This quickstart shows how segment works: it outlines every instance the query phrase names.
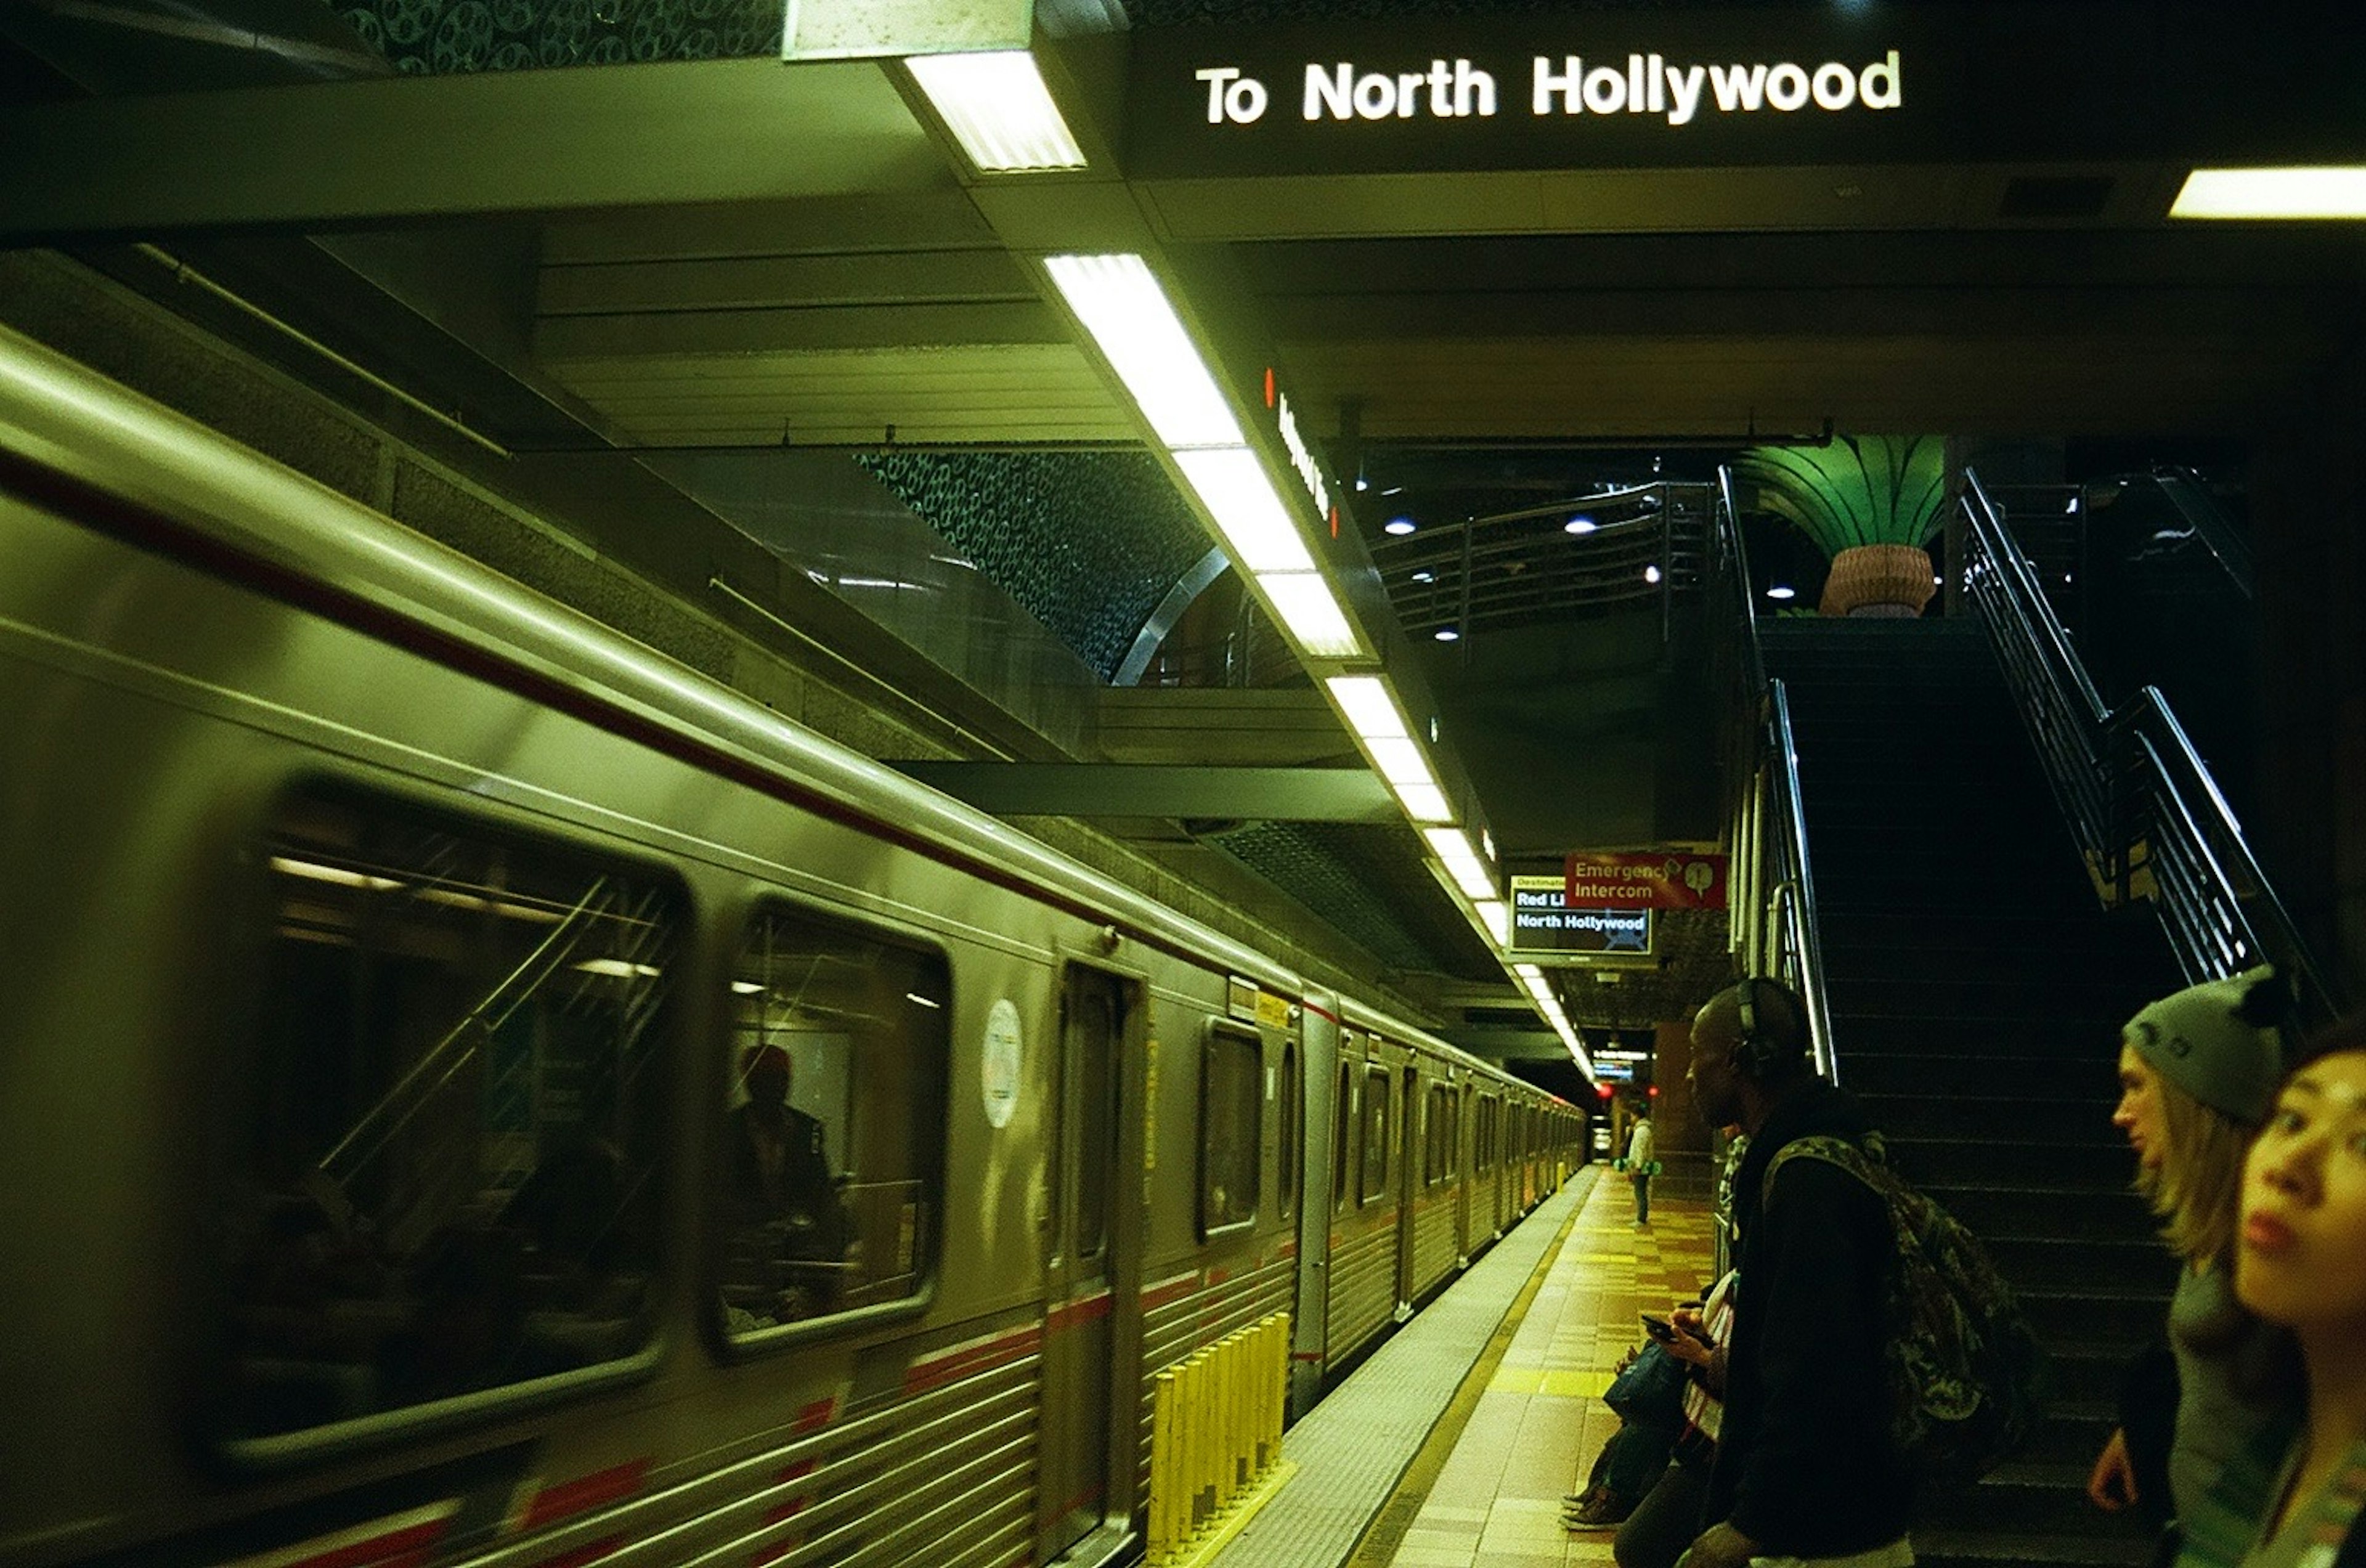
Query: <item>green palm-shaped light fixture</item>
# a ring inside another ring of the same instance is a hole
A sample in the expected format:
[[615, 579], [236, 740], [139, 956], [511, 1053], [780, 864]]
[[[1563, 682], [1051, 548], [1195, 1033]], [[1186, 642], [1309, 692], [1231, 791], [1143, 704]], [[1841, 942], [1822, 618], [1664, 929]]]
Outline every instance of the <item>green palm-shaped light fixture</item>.
[[1732, 464], [1735, 475], [1754, 486], [1760, 506], [1795, 524], [1832, 562], [1822, 607], [1828, 615], [1914, 615], [1929, 601], [1934, 587], [1929, 557], [1921, 547], [1938, 531], [1947, 477], [1944, 437], [1925, 435], [1842, 435], [1821, 446], [1764, 446], [1749, 449]]

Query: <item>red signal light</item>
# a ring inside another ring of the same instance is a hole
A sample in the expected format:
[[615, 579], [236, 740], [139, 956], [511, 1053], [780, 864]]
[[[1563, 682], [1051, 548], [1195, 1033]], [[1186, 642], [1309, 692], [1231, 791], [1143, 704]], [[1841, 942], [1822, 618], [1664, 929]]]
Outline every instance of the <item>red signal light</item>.
[[1608, 1100], [1613, 1097], [1614, 1091], [1613, 1087], [1608, 1084], [1597, 1084], [1597, 1094], [1602, 1100]]
[[1656, 1099], [1660, 1093], [1659, 1087], [1655, 1084], [1647, 1087], [1646, 1093], [1648, 1098]]

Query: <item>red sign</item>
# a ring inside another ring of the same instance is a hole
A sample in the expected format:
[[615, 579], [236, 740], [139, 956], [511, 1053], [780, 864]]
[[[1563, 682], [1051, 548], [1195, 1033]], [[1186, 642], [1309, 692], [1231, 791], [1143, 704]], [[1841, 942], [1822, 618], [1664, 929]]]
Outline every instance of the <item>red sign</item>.
[[1727, 855], [1639, 852], [1574, 852], [1566, 856], [1564, 901], [1572, 908], [1694, 909], [1726, 908]]

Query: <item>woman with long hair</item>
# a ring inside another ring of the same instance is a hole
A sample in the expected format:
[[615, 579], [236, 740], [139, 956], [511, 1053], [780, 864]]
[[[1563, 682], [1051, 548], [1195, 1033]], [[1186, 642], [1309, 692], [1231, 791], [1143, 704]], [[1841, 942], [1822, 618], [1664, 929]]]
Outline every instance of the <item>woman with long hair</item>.
[[[2234, 1298], [2232, 1271], [2244, 1158], [2251, 1135], [2265, 1118], [2282, 1069], [2282, 1018], [2288, 1003], [2285, 988], [2270, 968], [2260, 967], [2232, 978], [2189, 987], [2141, 1009], [2124, 1028], [2119, 1063], [2122, 1095], [2113, 1115], [2137, 1156], [2136, 1187], [2161, 1222], [2161, 1235], [2181, 1262], [2167, 1331], [2178, 1388], [2173, 1418], [2161, 1412], [2169, 1440], [2165, 1470], [2171, 1510], [2190, 1541], [2200, 1523], [2210, 1487], [2225, 1463], [2267, 1421], [2289, 1391], [2289, 1354], [2281, 1333], [2260, 1324]], [[2161, 1473], [2128, 1434], [2142, 1427], [2132, 1411], [2094, 1464], [2090, 1495], [2108, 1509], [2146, 1501], [2146, 1472]]]
[[2234, 1278], [2240, 1303], [2261, 1320], [2292, 1331], [2306, 1374], [2300, 1418], [2261, 1435], [2224, 1477], [2212, 1498], [2248, 1516], [2252, 1526], [2238, 1561], [2242, 1568], [2349, 1568], [2366, 1560], [2366, 1532], [2357, 1525], [2366, 1496], [2366, 1014], [2355, 1015], [2314, 1039], [2275, 1100], [2269, 1121], [2250, 1148], [2243, 1182]]

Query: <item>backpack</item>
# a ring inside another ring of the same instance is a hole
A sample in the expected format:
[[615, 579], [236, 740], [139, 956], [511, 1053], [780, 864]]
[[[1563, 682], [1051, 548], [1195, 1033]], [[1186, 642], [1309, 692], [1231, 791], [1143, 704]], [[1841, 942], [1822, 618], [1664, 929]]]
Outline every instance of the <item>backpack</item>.
[[1892, 1235], [1896, 1264], [1887, 1273], [1885, 1305], [1887, 1332], [1883, 1357], [1891, 1405], [1889, 1426], [1893, 1441], [1925, 1494], [1970, 1485], [2021, 1446], [2036, 1426], [2052, 1384], [2048, 1358], [1980, 1243], [1958, 1220], [1889, 1170], [1878, 1134], [1863, 1146], [1836, 1136], [1810, 1136], [1786, 1144], [1769, 1163], [1762, 1188], [1762, 1207], [1771, 1195], [1775, 1174], [1793, 1158], [1817, 1158], [1846, 1171], [1882, 1198]]

